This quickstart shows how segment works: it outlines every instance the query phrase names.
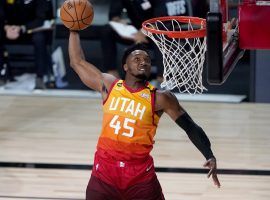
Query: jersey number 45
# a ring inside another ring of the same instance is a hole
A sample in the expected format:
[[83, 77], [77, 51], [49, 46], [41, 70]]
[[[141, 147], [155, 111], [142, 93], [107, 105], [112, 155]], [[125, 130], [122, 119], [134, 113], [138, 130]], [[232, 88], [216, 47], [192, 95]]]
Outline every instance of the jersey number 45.
[[125, 130], [122, 134], [123, 136], [130, 137], [130, 138], [133, 137], [134, 132], [134, 128], [131, 126], [129, 125], [134, 124], [135, 124], [136, 120], [127, 118], [124, 118], [123, 124], [122, 125], [120, 120], [119, 119], [118, 121], [119, 117], [118, 115], [115, 115], [112, 119], [109, 125], [110, 127], [114, 129], [114, 132], [117, 136], [119, 133], [120, 129], [124, 129]]

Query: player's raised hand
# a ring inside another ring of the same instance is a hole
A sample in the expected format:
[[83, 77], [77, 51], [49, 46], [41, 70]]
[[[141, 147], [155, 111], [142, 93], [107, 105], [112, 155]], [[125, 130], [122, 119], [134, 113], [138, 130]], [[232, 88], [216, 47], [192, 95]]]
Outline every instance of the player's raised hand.
[[207, 175], [208, 179], [211, 175], [213, 180], [213, 181], [215, 185], [219, 188], [221, 186], [217, 176], [217, 165], [216, 160], [215, 158], [211, 158], [205, 162], [203, 166], [209, 168], [210, 170], [208, 174]]

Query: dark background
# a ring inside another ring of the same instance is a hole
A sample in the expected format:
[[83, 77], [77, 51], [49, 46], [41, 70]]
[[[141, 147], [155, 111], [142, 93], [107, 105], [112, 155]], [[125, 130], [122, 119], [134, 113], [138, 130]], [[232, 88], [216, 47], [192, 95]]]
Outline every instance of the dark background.
[[[209, 90], [204, 93], [215, 94], [224, 94], [245, 95], [246, 97], [245, 101], [266, 102], [270, 102], [270, 93], [268, 87], [270, 83], [270, 70], [269, 66], [270, 58], [270, 51], [262, 50], [252, 51], [246, 50], [246, 51], [242, 59], [240, 60], [231, 74], [223, 85], [210, 85], [207, 83], [206, 66], [204, 68], [203, 78], [204, 86]], [[82, 46], [85, 52], [86, 59], [95, 65], [101, 70], [104, 71], [102, 67], [102, 57], [100, 41], [98, 36], [99, 36], [102, 26], [108, 22], [108, 18], [109, 0], [91, 0], [94, 7], [95, 13], [93, 24], [88, 28], [80, 32], [82, 42]], [[53, 49], [59, 46], [62, 47], [65, 61], [67, 74], [65, 78], [69, 84], [65, 89], [88, 89], [82, 83], [77, 76], [69, 66], [69, 62], [67, 49], [68, 39], [68, 31], [61, 23], [59, 19], [57, 19], [57, 24], [55, 30], [55, 36], [54, 38]], [[120, 67], [120, 59], [126, 46], [118, 44], [118, 61]], [[237, 16], [237, 6], [230, 8], [230, 16]], [[60, 0], [56, 1], [55, 10], [55, 14], [57, 17], [57, 9], [63, 3]]]

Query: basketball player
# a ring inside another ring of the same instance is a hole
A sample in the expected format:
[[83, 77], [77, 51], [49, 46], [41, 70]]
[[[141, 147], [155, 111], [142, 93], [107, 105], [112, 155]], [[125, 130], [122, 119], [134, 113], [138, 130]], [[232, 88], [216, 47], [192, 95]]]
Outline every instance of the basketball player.
[[171, 92], [157, 90], [147, 82], [151, 69], [151, 60], [146, 50], [139, 43], [126, 50], [122, 60], [122, 65], [125, 72], [125, 80], [118, 80], [112, 75], [105, 73], [101, 73], [94, 65], [89, 63], [85, 60], [83, 52], [81, 48], [79, 34], [76, 32], [70, 32], [69, 43], [69, 53], [71, 66], [79, 76], [84, 83], [90, 88], [100, 92], [102, 94], [104, 115], [102, 129], [97, 146], [92, 173], [86, 192], [86, 199], [91, 200], [164, 200], [164, 197], [154, 169], [153, 159], [150, 155], [154, 142], [154, 138], [158, 124], [160, 118], [165, 111], [177, 125], [184, 129], [195, 146], [199, 149], [206, 159], [204, 166], [210, 168], [208, 177], [212, 176], [215, 185], [220, 186], [216, 170], [216, 160], [210, 148], [210, 142], [202, 129], [195, 123], [184, 109], [179, 104], [176, 98]]

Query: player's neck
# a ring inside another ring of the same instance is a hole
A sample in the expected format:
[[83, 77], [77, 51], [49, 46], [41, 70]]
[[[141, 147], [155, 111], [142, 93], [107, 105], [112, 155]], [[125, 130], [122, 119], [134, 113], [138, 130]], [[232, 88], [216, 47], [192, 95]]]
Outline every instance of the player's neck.
[[140, 80], [136, 79], [136, 80], [129, 79], [125, 79], [124, 81], [125, 85], [133, 89], [137, 89], [145, 86], [146, 81], [144, 80]]

